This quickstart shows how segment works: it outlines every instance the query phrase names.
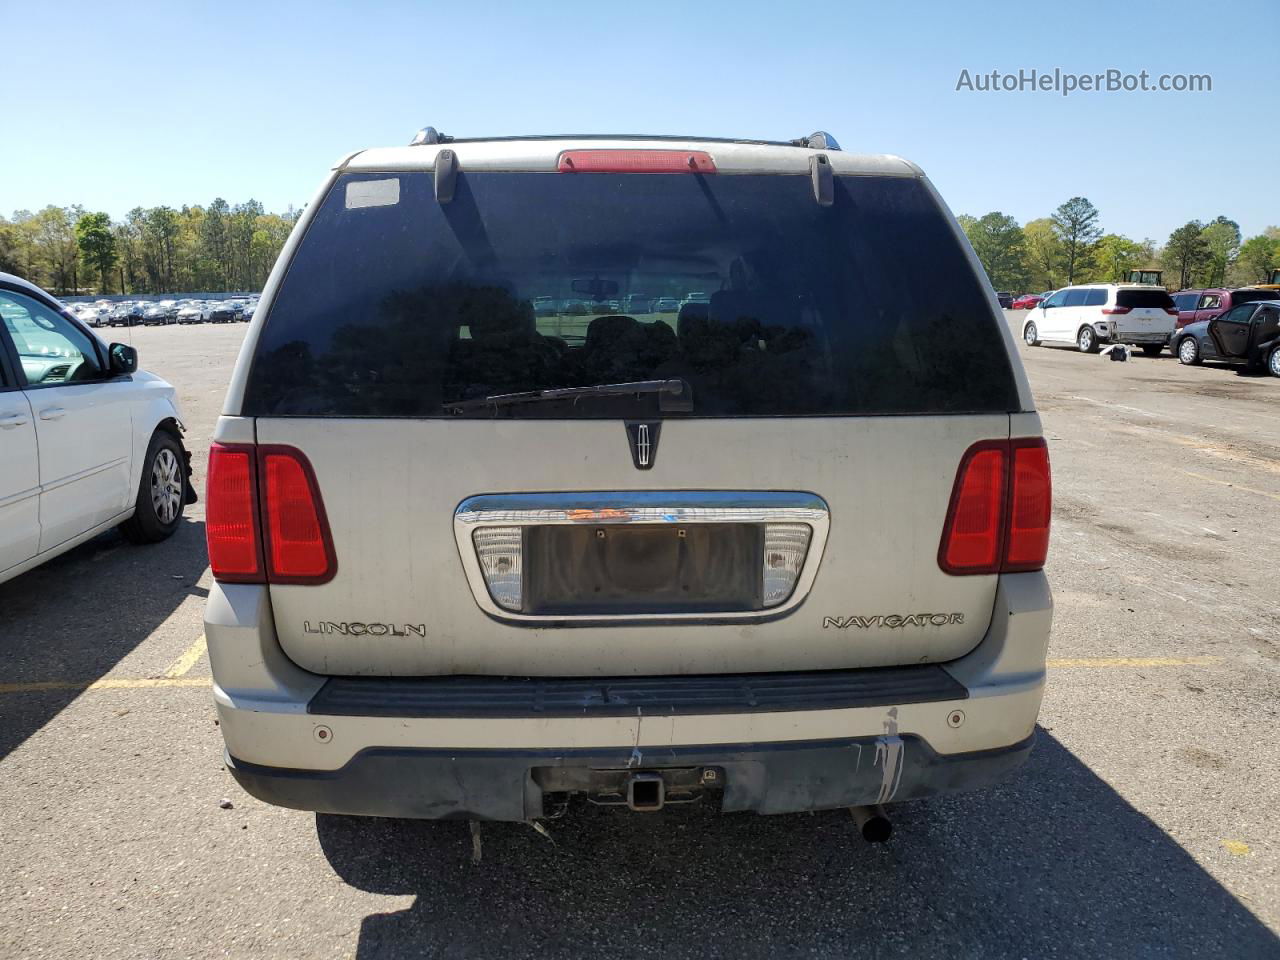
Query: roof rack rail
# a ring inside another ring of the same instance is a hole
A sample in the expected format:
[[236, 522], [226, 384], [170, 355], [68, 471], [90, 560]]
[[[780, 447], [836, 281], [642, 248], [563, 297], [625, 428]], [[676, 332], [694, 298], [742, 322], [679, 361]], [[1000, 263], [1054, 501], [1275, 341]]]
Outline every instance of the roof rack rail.
[[835, 151], [841, 151], [841, 147], [836, 140], [829, 132], [818, 130], [808, 136], [791, 141], [792, 145], [814, 149], [823, 149]]
[[433, 126], [427, 126], [420, 129], [411, 140], [409, 145], [433, 145], [447, 142], [451, 142], [453, 138], [440, 133]]
[[575, 134], [480, 137], [460, 139], [440, 133], [433, 127], [427, 126], [420, 129], [411, 140], [410, 145], [432, 145], [455, 142], [477, 142], [568, 139], [607, 139], [640, 140], [697, 141], [719, 143], [747, 143], [790, 146], [821, 150], [840, 151], [840, 146], [833, 135], [824, 131], [816, 131], [808, 136], [786, 141], [775, 141], [748, 139], [662, 135], [616, 134]]

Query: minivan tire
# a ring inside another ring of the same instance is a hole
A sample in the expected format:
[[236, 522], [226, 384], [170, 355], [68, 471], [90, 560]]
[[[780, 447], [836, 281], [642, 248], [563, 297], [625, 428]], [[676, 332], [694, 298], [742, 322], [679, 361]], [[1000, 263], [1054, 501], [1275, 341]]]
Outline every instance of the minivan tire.
[[1085, 326], [1080, 329], [1077, 339], [1077, 345], [1080, 352], [1087, 353], [1097, 353], [1099, 349], [1097, 336], [1092, 327]]
[[1141, 348], [1144, 356], [1153, 358], [1158, 356], [1164, 351], [1164, 344], [1144, 344]]
[[1029, 346], [1039, 346], [1040, 342], [1036, 325], [1034, 322], [1030, 322], [1024, 327], [1023, 338], [1025, 343]]
[[1267, 362], [1267, 368], [1271, 375], [1280, 377], [1280, 345], [1270, 351]]
[[1198, 365], [1202, 363], [1200, 352], [1197, 341], [1192, 337], [1186, 337], [1177, 346], [1176, 354], [1181, 364], [1188, 365]]
[[133, 516], [119, 525], [120, 532], [130, 541], [139, 544], [155, 543], [166, 539], [174, 533], [181, 521], [186, 500], [185, 458], [181, 444], [172, 434], [164, 430], [157, 430], [152, 436], [144, 461]]

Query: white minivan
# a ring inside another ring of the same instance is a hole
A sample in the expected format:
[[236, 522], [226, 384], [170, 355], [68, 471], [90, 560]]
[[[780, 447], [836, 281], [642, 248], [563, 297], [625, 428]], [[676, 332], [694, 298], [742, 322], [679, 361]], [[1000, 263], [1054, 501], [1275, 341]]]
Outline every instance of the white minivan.
[[0, 584], [115, 526], [134, 543], [156, 542], [171, 536], [180, 523], [184, 505], [195, 501], [174, 387], [155, 375], [137, 369], [137, 352], [121, 342], [106, 345], [43, 290], [17, 277], [0, 272]]
[[1062, 288], [1030, 310], [1023, 326], [1023, 339], [1030, 347], [1043, 344], [1074, 345], [1082, 352], [1095, 353], [1105, 344], [1121, 343], [1139, 346], [1146, 356], [1158, 356], [1175, 330], [1177, 310], [1170, 296], [1164, 289], [1148, 285], [1091, 284]]

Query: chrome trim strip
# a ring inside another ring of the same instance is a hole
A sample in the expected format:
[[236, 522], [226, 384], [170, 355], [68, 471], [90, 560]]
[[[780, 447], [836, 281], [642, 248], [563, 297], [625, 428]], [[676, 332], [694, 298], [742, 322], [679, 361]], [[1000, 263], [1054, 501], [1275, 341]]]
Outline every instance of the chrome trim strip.
[[[473, 496], [461, 502], [454, 513], [454, 532], [459, 554], [476, 603], [484, 612], [496, 619], [530, 624], [589, 622], [612, 624], [645, 622], [730, 620], [744, 622], [777, 618], [799, 605], [809, 593], [822, 558], [830, 526], [830, 511], [825, 501], [815, 494], [803, 492], [752, 491], [640, 491], [610, 492], [597, 491], [573, 493], [494, 494]], [[479, 527], [596, 524], [784, 523], [806, 523], [813, 531], [807, 555], [792, 593], [783, 603], [763, 609], [691, 614], [669, 613], [610, 615], [531, 615], [503, 609], [493, 601], [483, 576], [472, 540], [472, 532]]]

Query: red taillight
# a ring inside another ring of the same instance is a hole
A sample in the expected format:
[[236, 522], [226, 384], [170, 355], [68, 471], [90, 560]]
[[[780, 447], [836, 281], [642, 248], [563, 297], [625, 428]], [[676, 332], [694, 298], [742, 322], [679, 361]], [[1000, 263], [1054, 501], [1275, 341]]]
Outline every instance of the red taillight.
[[1129, 313], [1132, 308], [1125, 306], [1117, 306], [1115, 307], [1107, 307], [1103, 308], [1102, 313], [1106, 315], [1121, 315]]
[[996, 441], [976, 445], [969, 450], [962, 461], [953, 493], [939, 556], [939, 563], [943, 570], [955, 574], [988, 573], [998, 571], [1005, 501], [1006, 461], [1007, 444]]
[[1163, 308], [1166, 313], [1175, 316], [1177, 316], [1179, 312], [1176, 306], [1167, 306]]
[[959, 468], [940, 543], [938, 561], [942, 570], [955, 575], [987, 574], [1036, 570], [1044, 566], [1048, 545], [1051, 504], [1051, 488], [1048, 455], [1043, 438], [979, 442], [966, 451]]
[[326, 583], [336, 572], [336, 559], [324, 509], [309, 461], [296, 448], [281, 446], [223, 445], [214, 443], [211, 448], [207, 490], [206, 529], [211, 568], [216, 581], [294, 584]]
[[1011, 445], [1013, 459], [1011, 471], [1010, 513], [1002, 572], [1012, 572], [1042, 569], [1045, 562], [1048, 548], [1051, 513], [1051, 478], [1047, 447], [1043, 439], [1013, 441]]
[[319, 494], [309, 462], [294, 448], [272, 446], [259, 448], [259, 456], [267, 534], [265, 550], [268, 561], [268, 578], [273, 583], [320, 583], [331, 579], [336, 570], [331, 539]]
[[227, 582], [263, 582], [257, 501], [255, 457], [251, 446], [231, 446], [213, 443], [210, 450], [206, 494], [206, 537], [211, 569], [215, 579]]
[[558, 171], [562, 173], [716, 173], [716, 167], [710, 155], [703, 151], [601, 149], [564, 151], [559, 157]]

